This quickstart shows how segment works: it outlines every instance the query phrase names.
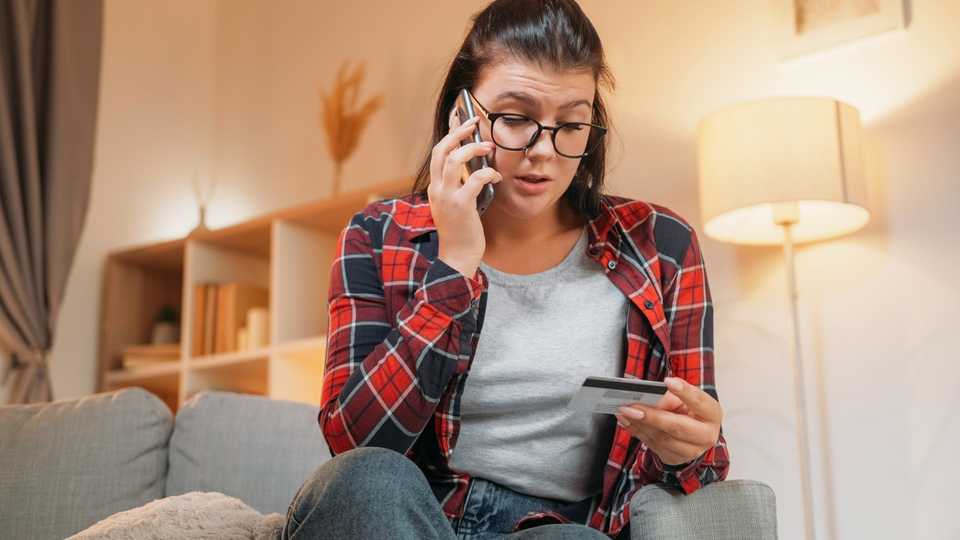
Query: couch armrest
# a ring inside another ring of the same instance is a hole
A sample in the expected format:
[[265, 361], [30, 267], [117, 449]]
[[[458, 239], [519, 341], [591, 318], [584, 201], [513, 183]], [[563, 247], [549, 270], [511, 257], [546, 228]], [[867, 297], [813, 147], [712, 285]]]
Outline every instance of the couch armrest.
[[648, 485], [635, 492], [630, 504], [631, 520], [630, 527], [632, 540], [655, 538], [660, 539], [691, 539], [708, 538], [716, 540], [738, 540], [744, 538], [776, 539], [777, 535], [775, 494], [771, 488], [763, 483], [751, 480], [728, 480], [709, 484], [689, 495], [658, 485]]

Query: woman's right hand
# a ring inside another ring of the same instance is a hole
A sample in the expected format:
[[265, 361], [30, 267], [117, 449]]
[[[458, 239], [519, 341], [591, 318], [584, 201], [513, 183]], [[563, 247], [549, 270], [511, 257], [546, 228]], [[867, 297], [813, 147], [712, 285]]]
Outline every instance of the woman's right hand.
[[473, 277], [485, 252], [485, 237], [476, 202], [482, 188], [488, 182], [499, 183], [503, 178], [494, 168], [486, 167], [473, 172], [465, 183], [461, 181], [464, 164], [472, 158], [482, 155], [489, 155], [494, 146], [492, 142], [472, 143], [461, 146], [461, 141], [470, 139], [480, 117], [476, 116], [460, 125], [454, 109], [450, 116], [450, 132], [433, 147], [430, 169], [430, 181], [427, 191], [432, 217], [437, 229], [439, 245], [438, 258], [467, 277]]

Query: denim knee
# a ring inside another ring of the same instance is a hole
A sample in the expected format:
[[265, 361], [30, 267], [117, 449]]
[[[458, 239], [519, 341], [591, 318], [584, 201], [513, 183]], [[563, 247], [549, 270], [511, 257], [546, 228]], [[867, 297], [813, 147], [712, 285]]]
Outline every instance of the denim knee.
[[319, 467], [302, 486], [288, 509], [287, 520], [282, 536], [286, 540], [314, 539], [319, 537], [334, 538], [422, 538], [450, 540], [455, 536], [451, 527], [432, 491], [424, 474], [409, 458], [393, 450], [371, 447], [354, 449], [334, 457]]
[[404, 493], [408, 491], [408, 483], [421, 483], [428, 487], [424, 474], [414, 462], [399, 452], [385, 448], [377, 447], [360, 447], [338, 455], [330, 460], [336, 462], [334, 475], [342, 481], [347, 481], [352, 484], [368, 484], [375, 485], [379, 489], [386, 489], [390, 486], [397, 488], [397, 493]]
[[361, 447], [337, 455], [318, 467], [302, 486], [293, 501], [290, 510], [296, 515], [305, 515], [322, 503], [333, 503], [338, 511], [364, 509], [379, 501], [392, 500], [396, 497], [409, 498], [420, 486], [429, 493], [429, 485], [420, 469], [406, 456], [393, 450], [377, 447]]

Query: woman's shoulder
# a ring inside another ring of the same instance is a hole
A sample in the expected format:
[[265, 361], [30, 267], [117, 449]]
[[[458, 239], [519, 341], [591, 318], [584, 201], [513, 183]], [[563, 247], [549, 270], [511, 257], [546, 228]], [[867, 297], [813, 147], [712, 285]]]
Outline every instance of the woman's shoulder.
[[387, 229], [394, 229], [402, 235], [407, 237], [435, 229], [433, 222], [428, 197], [424, 194], [410, 193], [396, 197], [375, 200], [367, 203], [363, 209], [353, 215], [348, 227], [359, 226], [369, 233], [373, 233], [381, 238], [385, 236]]
[[675, 260], [680, 260], [692, 241], [695, 240], [696, 233], [690, 222], [677, 212], [666, 206], [651, 202], [618, 195], [603, 195], [604, 208], [620, 225], [623, 230], [637, 246], [646, 245], [654, 248], [660, 254], [665, 255]]
[[394, 197], [379, 199], [368, 202], [364, 208], [356, 214], [364, 217], [378, 219], [387, 216], [394, 216], [401, 215], [429, 213], [429, 202], [425, 194], [413, 193], [410, 193]]

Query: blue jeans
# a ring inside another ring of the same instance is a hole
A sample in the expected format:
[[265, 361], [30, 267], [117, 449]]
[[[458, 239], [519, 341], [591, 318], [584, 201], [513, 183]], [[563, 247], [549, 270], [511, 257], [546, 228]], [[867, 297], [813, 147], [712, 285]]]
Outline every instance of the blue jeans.
[[583, 539], [605, 540], [609, 538], [596, 530], [577, 523], [542, 525], [514, 533], [509, 532], [515, 521], [529, 511], [556, 510], [566, 506], [565, 515], [577, 516], [581, 512], [585, 519], [589, 503], [571, 505], [565, 502], [526, 496], [489, 482], [475, 480], [467, 498], [465, 516], [452, 522], [445, 516], [424, 475], [413, 462], [398, 452], [380, 448], [359, 448], [338, 455], [321, 465], [301, 487], [288, 508], [286, 523], [281, 535], [282, 540], [331, 539], [438, 539], [445, 540], [503, 538], [511, 540]]
[[[516, 538], [509, 533], [517, 521], [529, 512], [556, 511], [566, 516], [576, 523], [586, 523], [591, 502], [589, 498], [579, 503], [575, 503], [526, 495], [481, 478], [473, 478], [465, 504], [463, 517], [453, 520], [452, 526], [458, 540], [483, 540], [503, 538]], [[572, 538], [606, 538], [606, 536], [583, 525], [568, 525]]]

